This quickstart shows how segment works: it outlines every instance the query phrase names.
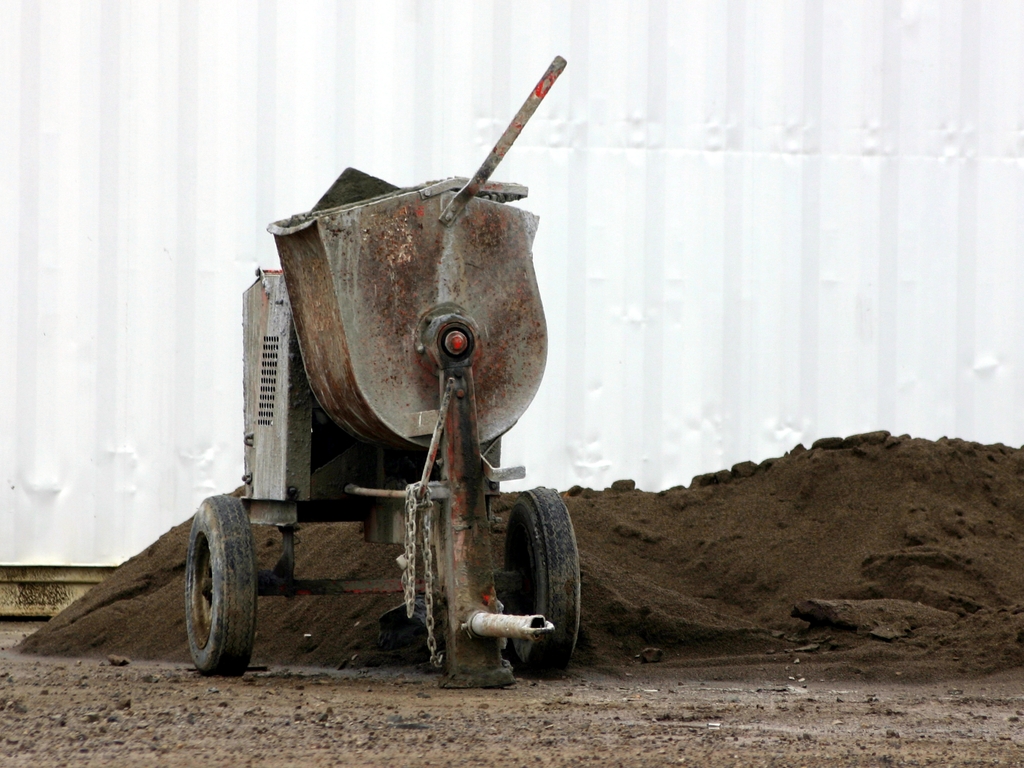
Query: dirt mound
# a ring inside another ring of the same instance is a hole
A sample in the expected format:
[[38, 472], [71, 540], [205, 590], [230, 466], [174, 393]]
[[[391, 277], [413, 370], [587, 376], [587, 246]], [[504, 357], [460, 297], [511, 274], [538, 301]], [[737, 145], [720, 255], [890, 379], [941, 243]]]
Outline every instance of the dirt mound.
[[956, 614], [909, 601], [888, 599], [866, 600], [829, 600], [811, 599], [796, 603], [790, 615], [808, 622], [811, 627], [828, 626], [871, 634], [881, 639], [893, 639], [904, 636], [922, 627], [951, 627], [958, 621]]
[[[798, 446], [786, 456], [694, 478], [690, 485], [652, 494], [631, 489], [629, 481], [602, 492], [576, 487], [565, 493], [581, 551], [583, 616], [575, 664], [607, 666], [631, 663], [645, 646], [655, 645], [665, 650], [665, 664], [706, 665], [728, 660], [759, 664], [798, 645], [838, 669], [864, 667], [922, 677], [982, 673], [1024, 664], [1024, 571], [1018, 567], [1024, 533], [1024, 451], [961, 441], [896, 438], [884, 433], [820, 440], [809, 450]], [[188, 661], [183, 614], [183, 576], [188, 524], [182, 524], [117, 570], [110, 578], [22, 643], [23, 652], [61, 655], [109, 654]], [[377, 651], [377, 616], [398, 601], [391, 597], [261, 599], [255, 664], [372, 665], [413, 658]], [[300, 577], [394, 577], [398, 547], [363, 544], [358, 524], [308, 525], [298, 534], [297, 573]], [[844, 601], [845, 609], [861, 616], [888, 610], [888, 624], [808, 622], [791, 616], [796, 603], [811, 600]], [[276, 531], [256, 530], [262, 568], [271, 568], [278, 552]], [[504, 516], [515, 498], [510, 493], [499, 501], [495, 514]], [[498, 524], [494, 540], [499, 553], [502, 530]]]
[[324, 210], [370, 199], [399, 189], [398, 187], [380, 179], [353, 168], [346, 168], [338, 178], [311, 210], [316, 211]]
[[[23, 641], [19, 650], [46, 655], [106, 655], [112, 653], [138, 658], [190, 662], [184, 619], [184, 573], [191, 520], [172, 528], [154, 544], [122, 565], [107, 579]], [[405, 660], [400, 655], [376, 653], [377, 615], [399, 601], [400, 597], [356, 596], [337, 598], [260, 598], [254, 663], [295, 663], [337, 666], [362, 651], [361, 664]], [[355, 578], [399, 575], [393, 559], [401, 552], [399, 546], [363, 544], [360, 524], [315, 524], [303, 526], [296, 536], [297, 578]], [[254, 526], [260, 568], [272, 568], [280, 553], [280, 536], [274, 528]]]

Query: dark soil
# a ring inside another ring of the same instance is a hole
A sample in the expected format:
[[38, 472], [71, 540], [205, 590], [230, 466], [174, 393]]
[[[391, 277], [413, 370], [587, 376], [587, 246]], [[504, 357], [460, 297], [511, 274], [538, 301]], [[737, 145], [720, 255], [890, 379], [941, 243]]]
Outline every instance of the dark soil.
[[370, 199], [400, 189], [394, 185], [353, 168], [346, 168], [338, 178], [316, 204], [312, 210], [317, 211], [333, 208]]
[[[804, 657], [823, 676], [903, 677], [924, 680], [988, 673], [1024, 665], [1024, 571], [1019, 566], [1024, 535], [1024, 450], [944, 439], [934, 441], [876, 434], [818, 441], [810, 451], [798, 446], [784, 457], [695, 478], [691, 485], [654, 493], [632, 490], [628, 480], [602, 492], [575, 487], [564, 494], [573, 519], [581, 553], [583, 616], [574, 665], [603, 668], [634, 664], [644, 647], [662, 648], [664, 666], [728, 669]], [[183, 612], [183, 573], [189, 523], [175, 528], [18, 646], [23, 652], [70, 656], [120, 654], [135, 658], [188, 661]], [[420, 659], [376, 649], [378, 615], [398, 602], [394, 597], [325, 598], [261, 598], [255, 663], [372, 666]], [[397, 576], [397, 546], [363, 545], [360, 524], [305, 525], [297, 536], [297, 576], [343, 578]], [[262, 568], [270, 568], [278, 556], [278, 532], [256, 528]], [[813, 601], [843, 601], [815, 609], [825, 613], [793, 618], [795, 604]], [[505, 517], [515, 498], [510, 494], [500, 498], [495, 513]], [[495, 530], [495, 553], [501, 553], [501, 524]]]

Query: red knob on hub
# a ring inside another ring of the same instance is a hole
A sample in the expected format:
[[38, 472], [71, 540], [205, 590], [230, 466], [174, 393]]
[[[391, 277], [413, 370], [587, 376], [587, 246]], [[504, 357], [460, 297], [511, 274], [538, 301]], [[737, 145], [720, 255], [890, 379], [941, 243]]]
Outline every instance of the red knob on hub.
[[458, 356], [464, 353], [468, 348], [469, 344], [469, 340], [466, 334], [459, 330], [453, 330], [444, 337], [444, 349], [451, 355]]

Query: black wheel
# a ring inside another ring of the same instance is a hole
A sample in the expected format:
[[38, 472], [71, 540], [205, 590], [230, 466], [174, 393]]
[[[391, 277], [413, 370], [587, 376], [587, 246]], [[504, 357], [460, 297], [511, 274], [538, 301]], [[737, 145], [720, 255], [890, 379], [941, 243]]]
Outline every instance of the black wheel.
[[241, 676], [247, 668], [253, 649], [256, 619], [257, 569], [254, 539], [247, 513], [240, 499], [227, 496], [214, 496], [203, 501], [195, 515], [191, 529], [186, 566], [186, 625], [191, 656], [197, 669], [205, 675]]
[[555, 625], [554, 632], [537, 641], [513, 640], [512, 645], [518, 659], [530, 668], [564, 668], [569, 662], [577, 641], [580, 613], [580, 582], [579, 559], [574, 529], [565, 504], [555, 489], [537, 488], [520, 495], [509, 516], [505, 542], [505, 570], [521, 573], [524, 590], [509, 597], [505, 612], [521, 615], [541, 614]]

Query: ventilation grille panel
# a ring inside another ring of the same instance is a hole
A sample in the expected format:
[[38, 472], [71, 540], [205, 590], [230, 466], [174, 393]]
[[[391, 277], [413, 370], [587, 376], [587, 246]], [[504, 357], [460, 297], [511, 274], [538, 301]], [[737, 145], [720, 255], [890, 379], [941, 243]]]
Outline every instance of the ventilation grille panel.
[[260, 378], [257, 424], [261, 426], [272, 426], [273, 418], [277, 384], [278, 359], [280, 344], [280, 336], [263, 336]]

